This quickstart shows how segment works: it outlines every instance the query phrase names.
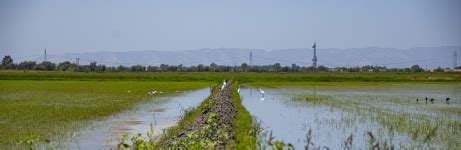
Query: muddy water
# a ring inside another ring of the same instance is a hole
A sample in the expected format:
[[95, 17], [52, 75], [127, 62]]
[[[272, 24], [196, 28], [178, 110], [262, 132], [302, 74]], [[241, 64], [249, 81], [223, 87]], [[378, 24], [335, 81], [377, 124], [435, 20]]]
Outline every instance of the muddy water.
[[[353, 112], [331, 106], [306, 102], [294, 101], [293, 98], [299, 95], [310, 95], [314, 94], [323, 95], [327, 95], [339, 100], [363, 103], [370, 105], [379, 106], [380, 108], [392, 111], [402, 111], [406, 110], [413, 113], [433, 115], [441, 115], [438, 113], [430, 113], [432, 108], [461, 108], [461, 103], [457, 102], [453, 102], [449, 105], [440, 102], [436, 104], [416, 104], [415, 100], [418, 93], [405, 93], [405, 91], [398, 93], [393, 92], [389, 93], [373, 91], [367, 92], [346, 92], [336, 91], [332, 92], [326, 91], [311, 91], [303, 89], [283, 89], [265, 90], [265, 95], [260, 94], [259, 89], [242, 89], [240, 93], [243, 104], [249, 112], [261, 122], [265, 132], [268, 133], [260, 140], [267, 141], [269, 132], [272, 132], [273, 137], [277, 140], [292, 144], [297, 149], [303, 149], [306, 144], [306, 137], [309, 130], [312, 130], [312, 143], [309, 148], [318, 148], [343, 149], [348, 137], [352, 136], [352, 149], [370, 148], [370, 138], [367, 131], [369, 131], [382, 142], [386, 141], [388, 144], [392, 144], [396, 148], [406, 148], [411, 147], [416, 148], [427, 147], [427, 146], [411, 139], [408, 134], [404, 134], [388, 128], [369, 118], [367, 114], [361, 116]], [[445, 96], [454, 96], [454, 99], [461, 99], [461, 94], [452, 95], [453, 92], [442, 93], [430, 95], [440, 99]], [[455, 114], [443, 116], [445, 119], [459, 121], [459, 117]], [[432, 143], [431, 148], [447, 148], [443, 143]], [[394, 100], [394, 104], [390, 104], [395, 97], [404, 97], [398, 100]], [[409, 108], [411, 109], [403, 109], [403, 107]], [[447, 133], [438, 132], [442, 134]]]
[[80, 132], [66, 142], [65, 149], [111, 149], [115, 148], [123, 134], [126, 133], [129, 135], [140, 133], [144, 135], [151, 129], [154, 131], [154, 135], [160, 135], [163, 131], [163, 130], [176, 124], [179, 118], [184, 112], [185, 109], [197, 106], [206, 98], [208, 97], [210, 93], [209, 89], [202, 89], [202, 90], [187, 92], [175, 96], [159, 97], [153, 98], [151, 101], [141, 104], [131, 111], [124, 112], [105, 120], [97, 122], [91, 127]]

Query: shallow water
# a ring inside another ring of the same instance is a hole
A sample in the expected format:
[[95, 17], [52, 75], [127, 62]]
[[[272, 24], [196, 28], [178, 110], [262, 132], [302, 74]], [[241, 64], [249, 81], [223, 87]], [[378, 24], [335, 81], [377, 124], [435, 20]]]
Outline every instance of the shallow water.
[[[461, 109], [461, 104], [457, 101], [452, 101], [449, 105], [440, 101], [434, 104], [424, 104], [424, 102], [415, 103], [417, 96], [423, 94], [440, 99], [449, 96], [455, 99], [459, 100], [461, 95], [456, 93], [460, 90], [450, 91], [439, 91], [429, 94], [425, 91], [419, 91], [416, 89], [409, 91], [402, 90], [396, 91], [352, 91], [348, 90], [342, 91], [316, 91], [304, 89], [266, 89], [264, 96], [260, 94], [259, 89], [245, 88], [240, 93], [243, 104], [249, 112], [261, 122], [266, 135], [262, 141], [267, 141], [267, 134], [272, 131], [272, 135], [278, 140], [293, 144], [296, 149], [303, 149], [306, 144], [306, 137], [309, 130], [312, 130], [312, 143], [311, 148], [323, 147], [325, 146], [331, 149], [343, 149], [345, 140], [352, 135], [352, 149], [370, 148], [370, 137], [367, 132], [371, 132], [381, 143], [386, 142], [396, 148], [421, 148], [429, 146], [419, 141], [414, 141], [408, 134], [399, 132], [393, 129], [389, 129], [370, 117], [369, 112], [364, 112], [358, 113], [332, 106], [293, 100], [295, 96], [312, 95], [316, 95], [329, 96], [335, 100], [356, 102], [364, 106], [376, 107], [380, 110], [384, 110], [392, 112], [401, 112], [419, 114], [425, 115], [425, 117], [437, 117], [445, 120], [460, 121], [460, 117], [456, 114], [448, 114], [432, 111], [435, 109], [443, 109], [448, 108]], [[431, 143], [430, 147], [435, 148], [446, 148], [446, 143]], [[358, 107], [355, 109], [362, 109]]]
[[102, 121], [97, 121], [90, 127], [76, 134], [76, 135], [64, 142], [66, 146], [62, 147], [66, 149], [111, 149], [115, 148], [123, 134], [126, 133], [130, 136], [137, 133], [140, 133], [145, 136], [148, 131], [151, 130], [151, 125], [155, 135], [159, 135], [162, 134], [163, 130], [176, 124], [180, 117], [184, 112], [185, 109], [197, 106], [205, 99], [209, 96], [210, 92], [209, 89], [201, 89], [203, 90], [191, 91], [174, 96], [158, 97], [152, 98], [152, 100], [139, 105], [131, 111], [126, 111]]

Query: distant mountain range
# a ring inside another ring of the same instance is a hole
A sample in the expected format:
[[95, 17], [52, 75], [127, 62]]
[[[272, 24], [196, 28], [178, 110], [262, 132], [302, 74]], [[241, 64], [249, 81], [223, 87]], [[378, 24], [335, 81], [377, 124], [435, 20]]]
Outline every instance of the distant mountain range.
[[[221, 65], [240, 65], [243, 63], [250, 63], [250, 51], [252, 54], [252, 65], [265, 65], [279, 63], [283, 66], [287, 65], [295, 64], [303, 66], [312, 66], [313, 50], [310, 48], [286, 49], [269, 51], [258, 49], [222, 48], [216, 48], [214, 49], [203, 49], [180, 51], [142, 51], [110, 52], [105, 51], [97, 52], [75, 53], [68, 53], [61, 55], [49, 55], [48, 60], [55, 62], [70, 61], [75, 63], [75, 58], [80, 58], [80, 64], [87, 64], [91, 61], [95, 61], [99, 64], [104, 64], [110, 66], [116, 66], [120, 65], [129, 66], [138, 64], [143, 65], [158, 65], [162, 64], [177, 65], [182, 64], [186, 66], [202, 64], [207, 65], [214, 63]], [[453, 54], [456, 49], [461, 54], [461, 46], [445, 46], [443, 47], [422, 47], [407, 49], [383, 48], [376, 47], [341, 49], [330, 48], [324, 49], [321, 48], [317, 49], [318, 64], [330, 67], [347, 66], [377, 65], [391, 67], [410, 67], [411, 65], [418, 64], [423, 68], [446, 67], [453, 67]], [[36, 58], [36, 61], [42, 61], [42, 58]]]

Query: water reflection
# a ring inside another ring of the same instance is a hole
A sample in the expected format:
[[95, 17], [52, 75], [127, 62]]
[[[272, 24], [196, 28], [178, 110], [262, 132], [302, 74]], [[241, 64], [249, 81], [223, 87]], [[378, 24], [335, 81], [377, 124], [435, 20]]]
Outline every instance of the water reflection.
[[[367, 148], [371, 146], [369, 142], [371, 137], [368, 131], [382, 143], [385, 142], [389, 145], [393, 145], [395, 148], [416, 147], [423, 146], [410, 138], [408, 134], [403, 134], [398, 132], [394, 129], [384, 128], [378, 122], [371, 120], [369, 114], [359, 115], [355, 112], [347, 111], [331, 106], [312, 103], [293, 101], [292, 99], [298, 95], [312, 95], [316, 96], [329, 95], [336, 99], [344, 101], [361, 102], [366, 103], [365, 106], [377, 106], [384, 109], [406, 112], [418, 110], [412, 108], [415, 102], [406, 100], [413, 97], [411, 93], [386, 93], [374, 91], [370, 92], [353, 92], [304, 90], [288, 89], [266, 90], [264, 97], [257, 93], [258, 89], [245, 88], [241, 90], [242, 103], [251, 114], [260, 120], [265, 131], [271, 131], [275, 139], [282, 140], [286, 143], [292, 143], [296, 149], [303, 149], [306, 144], [306, 137], [310, 128], [312, 131], [312, 142], [316, 148], [326, 146], [331, 149], [343, 149], [348, 138], [352, 135], [352, 149]], [[452, 105], [436, 106], [441, 104], [434, 104], [433, 107], [455, 107], [459, 108], [459, 105]], [[445, 119], [455, 118], [460, 119], [455, 115], [447, 115]], [[444, 148], [432, 143], [431, 147], [436, 148]], [[391, 99], [396, 95], [404, 98], [400, 99]], [[395, 103], [401, 103], [405, 106], [396, 106]], [[407, 102], [411, 107], [408, 111]], [[434, 94], [434, 96], [445, 96]], [[426, 111], [427, 114], [432, 114]], [[367, 100], [374, 99], [371, 101]]]
[[127, 111], [103, 121], [98, 121], [91, 127], [79, 133], [78, 135], [71, 139], [70, 138], [65, 147], [67, 149], [77, 148], [78, 149], [108, 149], [115, 148], [123, 134], [126, 133], [130, 135], [137, 133], [141, 133], [144, 134], [151, 129], [151, 124], [155, 135], [161, 135], [162, 130], [175, 125], [179, 118], [184, 112], [185, 109], [199, 105], [205, 98], [209, 96], [210, 92], [207, 88], [201, 90], [195, 91], [175, 96], [165, 97], [157, 97], [150, 101], [140, 105], [134, 109], [136, 111]]

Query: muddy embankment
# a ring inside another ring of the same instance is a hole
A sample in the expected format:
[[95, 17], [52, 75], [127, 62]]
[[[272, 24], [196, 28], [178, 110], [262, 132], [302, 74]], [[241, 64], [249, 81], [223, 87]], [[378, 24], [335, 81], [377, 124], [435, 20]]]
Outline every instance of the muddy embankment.
[[186, 148], [195, 147], [226, 147], [229, 143], [235, 139], [234, 128], [234, 119], [236, 118], [237, 110], [232, 102], [233, 89], [232, 88], [233, 81], [229, 81], [223, 86], [224, 83], [220, 85], [215, 90], [210, 97], [209, 100], [205, 101], [200, 108], [195, 111], [200, 111], [200, 114], [189, 124], [177, 134], [173, 136], [169, 139], [165, 141], [162, 145], [166, 147], [188, 147]]

